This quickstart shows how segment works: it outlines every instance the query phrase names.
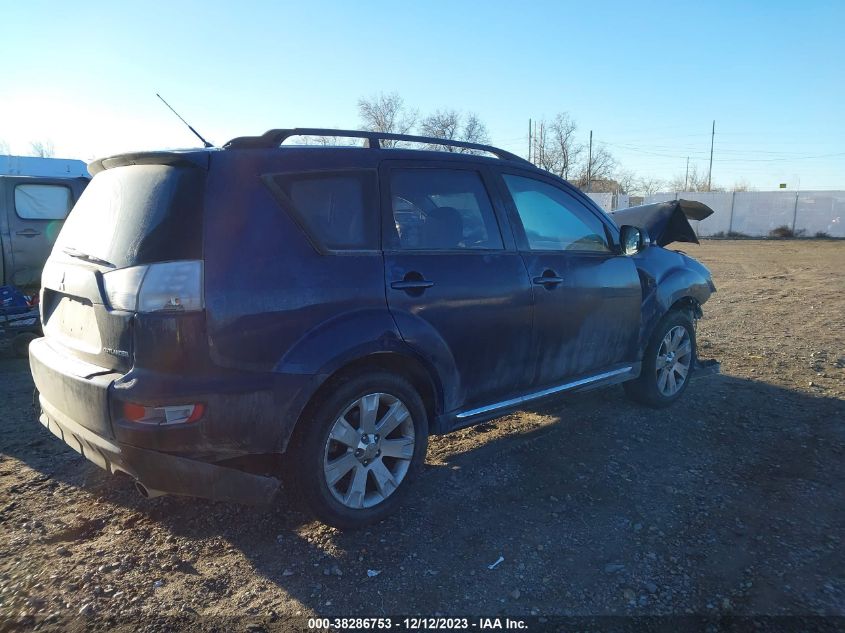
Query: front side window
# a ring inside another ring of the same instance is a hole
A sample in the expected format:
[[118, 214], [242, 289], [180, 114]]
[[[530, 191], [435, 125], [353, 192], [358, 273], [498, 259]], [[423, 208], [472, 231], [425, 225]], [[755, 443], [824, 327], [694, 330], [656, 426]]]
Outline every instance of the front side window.
[[470, 170], [420, 168], [416, 169], [398, 169], [391, 172], [391, 197], [393, 218], [400, 248], [410, 250], [500, 249], [504, 246], [489, 196], [478, 172]]
[[63, 185], [35, 184], [20, 184], [15, 187], [15, 209], [18, 216], [23, 219], [46, 220], [62, 220], [66, 218], [70, 210], [72, 201], [70, 188]]
[[305, 230], [327, 250], [373, 250], [378, 248], [378, 215], [376, 203], [375, 172], [356, 172], [317, 173], [313, 174], [284, 174], [273, 176], [272, 181], [285, 197]]
[[530, 250], [552, 250], [610, 252], [604, 227], [601, 221], [562, 190], [546, 183], [530, 178], [506, 174], [503, 177], [521, 219], [529, 245]]

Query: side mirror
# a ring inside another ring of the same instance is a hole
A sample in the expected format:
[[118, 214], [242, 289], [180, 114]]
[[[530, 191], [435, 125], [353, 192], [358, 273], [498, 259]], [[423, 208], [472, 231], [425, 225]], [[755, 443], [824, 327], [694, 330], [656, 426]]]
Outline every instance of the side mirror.
[[622, 253], [626, 255], [633, 255], [643, 250], [650, 245], [650, 240], [647, 232], [643, 229], [628, 225], [623, 225], [620, 230], [620, 241]]

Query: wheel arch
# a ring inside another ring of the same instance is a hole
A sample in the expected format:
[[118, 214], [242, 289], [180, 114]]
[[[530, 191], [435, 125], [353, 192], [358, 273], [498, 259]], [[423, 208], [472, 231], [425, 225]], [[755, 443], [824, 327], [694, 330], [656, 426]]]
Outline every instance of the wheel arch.
[[386, 371], [400, 375], [410, 383], [421, 397], [428, 419], [429, 433], [436, 431], [437, 420], [442, 412], [442, 389], [434, 371], [411, 352], [385, 351], [377, 351], [348, 361], [326, 373], [325, 378], [314, 390], [303, 407], [289, 434], [286, 445], [304, 428], [304, 423], [327, 392], [348, 377], [357, 375], [365, 371], [379, 370]]
[[664, 315], [676, 310], [681, 311], [688, 311], [693, 319], [701, 318], [703, 314], [702, 310], [701, 303], [697, 298], [689, 295], [685, 295], [677, 299], [669, 306]]
[[640, 270], [641, 281], [643, 288], [642, 319], [639, 341], [639, 353], [642, 354], [656, 327], [667, 314], [678, 309], [690, 311], [692, 318], [698, 318], [702, 315], [701, 306], [709, 298], [712, 291], [707, 279], [697, 271], [688, 267], [675, 265], [659, 275]]

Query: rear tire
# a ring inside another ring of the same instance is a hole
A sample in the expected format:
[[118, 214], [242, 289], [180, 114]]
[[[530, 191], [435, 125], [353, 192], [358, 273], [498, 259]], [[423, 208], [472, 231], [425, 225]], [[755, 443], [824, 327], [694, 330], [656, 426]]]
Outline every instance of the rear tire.
[[426, 411], [420, 396], [409, 382], [400, 376], [378, 370], [332, 383], [324, 395], [299, 423], [286, 454], [286, 483], [291, 492], [321, 521], [341, 529], [357, 529], [381, 520], [397, 510], [409, 486], [421, 469], [427, 449], [428, 431]]
[[691, 315], [685, 311], [675, 310], [666, 314], [656, 327], [644, 353], [640, 376], [636, 379], [622, 384], [629, 398], [646, 405], [656, 408], [667, 407], [679, 399], [687, 387], [695, 364], [696, 350], [695, 329]]

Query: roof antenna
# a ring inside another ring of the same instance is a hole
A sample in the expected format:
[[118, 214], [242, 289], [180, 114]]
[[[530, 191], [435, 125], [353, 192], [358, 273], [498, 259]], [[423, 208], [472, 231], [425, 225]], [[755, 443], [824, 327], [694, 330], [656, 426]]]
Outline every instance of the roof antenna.
[[202, 142], [205, 148], [210, 148], [215, 147], [210, 143], [197, 132], [185, 119], [181, 117], [159, 93], [156, 93], [156, 96], [178, 117], [190, 130], [195, 136], [199, 138]]

